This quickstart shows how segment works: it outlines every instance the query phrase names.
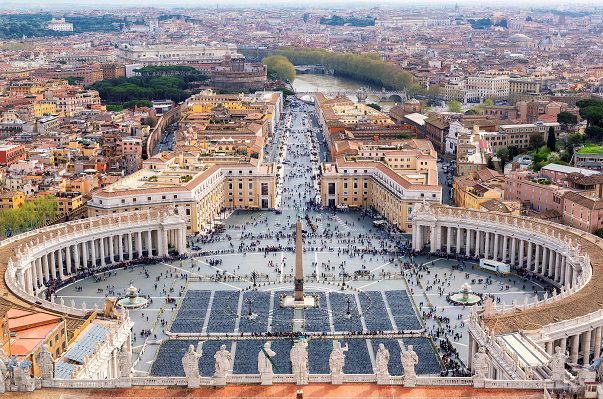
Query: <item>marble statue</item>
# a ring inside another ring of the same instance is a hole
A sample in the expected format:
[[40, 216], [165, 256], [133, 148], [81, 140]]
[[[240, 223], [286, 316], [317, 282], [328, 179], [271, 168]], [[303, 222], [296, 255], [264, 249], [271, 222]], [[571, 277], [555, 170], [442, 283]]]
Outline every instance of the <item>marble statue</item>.
[[266, 342], [263, 346], [258, 354], [258, 370], [260, 374], [261, 382], [262, 385], [272, 385], [273, 375], [273, 367], [272, 358], [277, 354], [271, 350], [271, 346], [270, 342]]
[[556, 345], [555, 349], [555, 353], [551, 357], [549, 364], [551, 371], [551, 380], [555, 382], [563, 382], [565, 378], [565, 372], [566, 354], [562, 352], [561, 347]]
[[345, 353], [349, 349], [347, 343], [345, 347], [342, 347], [340, 342], [336, 340], [333, 343], [333, 349], [330, 355], [329, 360], [329, 365], [333, 384], [339, 384], [343, 383], [343, 370], [345, 363]]
[[305, 339], [300, 339], [293, 345], [290, 354], [290, 358], [292, 366], [292, 371], [296, 379], [297, 385], [304, 385], [308, 383], [309, 372], [308, 369], [308, 343]]
[[[3, 356], [0, 360], [0, 393], [3, 393], [9, 390], [10, 385], [10, 381], [9, 377], [10, 377], [8, 368], [7, 367], [8, 360], [5, 361], [4, 357]], [[4, 355], [4, 353], [1, 348], [0, 351], [2, 351], [2, 355]]]
[[231, 353], [226, 349], [226, 345], [222, 344], [219, 350], [215, 353], [214, 357], [215, 361], [215, 368], [214, 377], [216, 385], [226, 385], [226, 377], [228, 372], [230, 368], [232, 357]]
[[478, 352], [475, 353], [472, 360], [473, 364], [474, 376], [475, 379], [484, 379], [488, 377], [490, 368], [490, 359], [486, 352], [485, 347], [479, 347]]
[[54, 375], [54, 361], [51, 353], [49, 352], [48, 345], [44, 344], [42, 350], [38, 354], [36, 359], [42, 380], [51, 380]]
[[404, 373], [404, 386], [409, 387], [414, 387], [416, 382], [416, 375], [415, 366], [418, 364], [419, 360], [418, 356], [414, 350], [412, 345], [408, 345], [406, 351], [401, 351], [401, 362], [403, 367]]
[[199, 367], [198, 362], [201, 355], [195, 351], [194, 345], [191, 344], [182, 359], [182, 363], [187, 380], [189, 388], [195, 388], [199, 387], [200, 383]]
[[13, 390], [20, 392], [31, 392], [35, 390], [35, 381], [31, 374], [31, 362], [28, 360], [22, 360], [19, 364], [15, 364], [12, 369], [13, 371], [13, 381], [14, 385]]
[[380, 342], [377, 352], [375, 361], [376, 365], [377, 384], [387, 384], [390, 376], [388, 366], [390, 358], [390, 353], [388, 349], [386, 349], [384, 344]]

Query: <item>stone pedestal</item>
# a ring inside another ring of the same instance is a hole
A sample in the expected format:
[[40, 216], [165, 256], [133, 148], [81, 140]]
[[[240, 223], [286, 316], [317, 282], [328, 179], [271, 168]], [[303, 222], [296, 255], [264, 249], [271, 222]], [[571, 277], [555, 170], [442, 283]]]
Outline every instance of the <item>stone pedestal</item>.
[[344, 380], [344, 374], [342, 373], [332, 373], [331, 376], [331, 383], [335, 385], [338, 385], [343, 384]]
[[271, 372], [266, 372], [264, 373], [260, 373], [260, 377], [261, 385], [273, 385], [273, 380], [274, 374]]
[[222, 375], [224, 376], [214, 376], [213, 383], [214, 386], [225, 386], [226, 384], [226, 375]]
[[199, 388], [200, 386], [200, 377], [198, 376], [192, 376], [187, 378], [187, 387], [190, 388]]
[[477, 377], [474, 376], [473, 379], [473, 387], [476, 388], [485, 388], [485, 378]]
[[416, 385], [416, 376], [404, 376], [404, 387], [415, 387]]
[[378, 385], [386, 385], [390, 384], [390, 375], [386, 373], [377, 373], [376, 376], [376, 380]]

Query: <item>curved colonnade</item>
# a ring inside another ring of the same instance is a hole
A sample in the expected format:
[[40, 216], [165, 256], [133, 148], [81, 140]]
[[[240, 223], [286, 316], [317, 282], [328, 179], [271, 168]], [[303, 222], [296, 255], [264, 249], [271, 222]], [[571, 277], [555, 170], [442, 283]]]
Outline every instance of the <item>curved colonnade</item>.
[[[569, 363], [577, 364], [581, 357], [583, 363], [589, 364], [591, 358], [600, 356], [603, 324], [603, 301], [600, 294], [603, 290], [603, 240], [591, 234], [559, 224], [520, 216], [423, 203], [416, 206], [412, 216], [412, 246], [415, 251], [427, 250], [433, 253], [442, 252], [497, 260], [509, 264], [513, 270], [520, 270], [539, 277], [556, 288], [555, 294], [528, 302], [496, 305], [491, 301], [485, 301], [481, 315], [470, 322], [469, 364], [479, 345], [486, 346], [489, 351], [501, 351], [500, 345], [495, 349], [496, 336], [516, 332], [528, 337], [550, 355], [554, 354], [554, 347], [559, 346], [563, 352], [569, 352]], [[503, 353], [490, 354], [499, 367], [495, 367], [490, 378], [525, 378], [531, 371], [518, 369], [516, 359]]]
[[171, 250], [180, 253], [186, 252], [186, 224], [180, 217], [168, 211], [150, 211], [132, 212], [91, 218], [50, 226], [15, 236], [0, 242], [0, 267], [5, 270], [4, 283], [13, 296], [4, 298], [16, 305], [25, 306], [32, 305], [52, 311], [77, 317], [86, 315], [86, 309], [77, 309], [42, 299], [40, 294], [46, 289], [46, 283], [57, 279], [61, 281], [108, 268], [112, 265], [145, 257], [166, 257]]

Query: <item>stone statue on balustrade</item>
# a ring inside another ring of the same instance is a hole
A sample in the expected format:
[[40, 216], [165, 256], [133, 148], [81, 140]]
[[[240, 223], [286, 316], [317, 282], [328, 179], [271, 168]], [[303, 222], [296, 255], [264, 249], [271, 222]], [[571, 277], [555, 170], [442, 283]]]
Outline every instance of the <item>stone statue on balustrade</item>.
[[377, 352], [375, 361], [376, 365], [376, 376], [378, 384], [389, 384], [389, 378], [390, 376], [388, 367], [390, 358], [390, 353], [388, 349], [386, 349], [384, 344], [380, 342]]
[[304, 385], [308, 383], [309, 376], [308, 363], [308, 342], [304, 339], [300, 339], [293, 345], [290, 354], [290, 358], [292, 366], [292, 371], [296, 379], [296, 385]]
[[230, 368], [232, 357], [231, 353], [226, 349], [226, 345], [223, 344], [218, 351], [214, 355], [215, 362], [214, 383], [215, 385], [219, 385], [221, 386], [226, 385], [226, 379], [228, 372]]
[[0, 347], [0, 394], [10, 390], [11, 381], [10, 377], [10, 373], [7, 366], [10, 362], [10, 358], [5, 355], [4, 351]]
[[199, 364], [198, 363], [201, 355], [195, 351], [194, 345], [190, 344], [188, 348], [182, 359], [182, 363], [189, 388], [198, 388], [200, 385]]
[[333, 384], [342, 384], [344, 375], [343, 370], [345, 363], [345, 352], [347, 352], [349, 348], [347, 343], [345, 347], [342, 347], [340, 342], [336, 340], [333, 343], [333, 349], [330, 355], [329, 360], [329, 364], [331, 376], [331, 380]]
[[45, 344], [39, 354], [37, 355], [36, 360], [40, 372], [40, 376], [43, 381], [47, 381], [51, 380], [54, 376], [54, 360], [51, 353], [49, 352], [48, 345]]
[[258, 354], [258, 370], [260, 374], [261, 384], [264, 385], [272, 385], [273, 381], [273, 359], [277, 354], [271, 350], [271, 346], [270, 342], [266, 342], [263, 346]]
[[478, 351], [473, 355], [472, 364], [473, 369], [474, 373], [473, 380], [474, 378], [474, 386], [483, 387], [484, 380], [489, 377], [491, 361], [484, 347], [479, 347]]
[[549, 366], [551, 370], [551, 380], [554, 382], [563, 382], [565, 378], [565, 365], [567, 357], [565, 353], [563, 353], [560, 346], [555, 346], [555, 353], [551, 357], [549, 362]]
[[415, 366], [418, 364], [419, 360], [418, 356], [414, 350], [412, 345], [408, 345], [406, 350], [401, 352], [401, 362], [403, 367], [404, 373], [404, 387], [414, 387], [416, 384], [416, 375]]

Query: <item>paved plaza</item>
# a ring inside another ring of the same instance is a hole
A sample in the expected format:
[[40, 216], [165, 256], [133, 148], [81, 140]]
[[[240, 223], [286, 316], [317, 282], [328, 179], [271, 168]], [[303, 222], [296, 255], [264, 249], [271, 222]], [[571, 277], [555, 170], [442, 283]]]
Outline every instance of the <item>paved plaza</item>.
[[[467, 355], [467, 333], [464, 325], [470, 309], [449, 304], [446, 294], [459, 291], [466, 281], [476, 293], [492, 295], [502, 303], [523, 302], [525, 296], [543, 293], [544, 287], [514, 275], [500, 277], [478, 269], [475, 262], [424, 256], [409, 257], [407, 236], [373, 225], [376, 215], [360, 210], [343, 212], [319, 209], [315, 206], [318, 158], [324, 159], [324, 150], [318, 141], [310, 105], [298, 105], [290, 109], [267, 149], [267, 158], [276, 163], [283, 176], [278, 188], [280, 211], [234, 211], [224, 221], [224, 231], [207, 236], [188, 237], [191, 258], [112, 271], [84, 279], [62, 288], [56, 295], [57, 299], [76, 306], [101, 307], [107, 295], [121, 297], [132, 283], [150, 302], [147, 307], [132, 310], [134, 371], [139, 375], [182, 374], [180, 359], [190, 343], [204, 353], [200, 363], [200, 370], [210, 375], [213, 370], [213, 353], [224, 343], [233, 354], [232, 367], [235, 373], [245, 374], [254, 372], [246, 362], [253, 363], [262, 342], [271, 338], [276, 352], [282, 355], [281, 371], [286, 372], [290, 366], [287, 362], [291, 341], [286, 334], [293, 331], [293, 312], [279, 307], [280, 293], [293, 291], [294, 247], [294, 225], [297, 217], [303, 218], [304, 240], [303, 264], [307, 291], [320, 297], [320, 308], [305, 311], [305, 331], [313, 335], [310, 356], [315, 353], [317, 365], [326, 360], [334, 334], [349, 345], [348, 362], [355, 366], [348, 373], [373, 373], [375, 345], [383, 341], [398, 360], [391, 363], [393, 368], [399, 367], [399, 351], [411, 343], [420, 354], [419, 373], [436, 375], [446, 368], [462, 372]], [[380, 333], [390, 334], [389, 338], [373, 336]], [[390, 370], [394, 376], [401, 370]], [[316, 373], [327, 372], [318, 367]]]

